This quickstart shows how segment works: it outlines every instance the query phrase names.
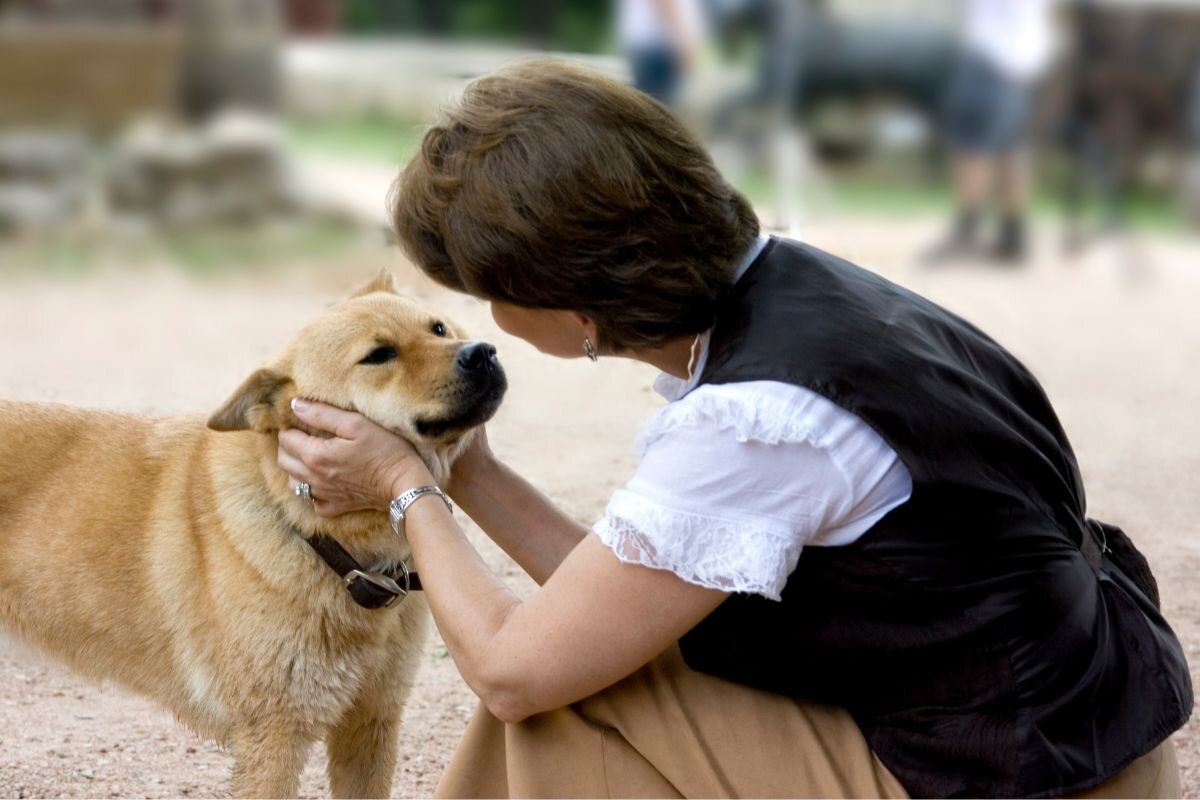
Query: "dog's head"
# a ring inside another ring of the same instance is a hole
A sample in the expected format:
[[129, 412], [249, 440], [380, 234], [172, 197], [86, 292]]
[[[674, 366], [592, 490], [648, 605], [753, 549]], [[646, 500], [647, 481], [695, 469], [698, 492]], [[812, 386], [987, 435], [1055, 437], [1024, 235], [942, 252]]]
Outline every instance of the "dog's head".
[[392, 274], [383, 271], [375, 280], [317, 318], [295, 337], [279, 360], [252, 373], [207, 423], [216, 431], [250, 430], [267, 433], [298, 424], [289, 407], [292, 398], [303, 397], [357, 412], [411, 441], [439, 480], [473, 429], [493, 416], [508, 385], [492, 345], [468, 340], [457, 326], [437, 313], [399, 295]]

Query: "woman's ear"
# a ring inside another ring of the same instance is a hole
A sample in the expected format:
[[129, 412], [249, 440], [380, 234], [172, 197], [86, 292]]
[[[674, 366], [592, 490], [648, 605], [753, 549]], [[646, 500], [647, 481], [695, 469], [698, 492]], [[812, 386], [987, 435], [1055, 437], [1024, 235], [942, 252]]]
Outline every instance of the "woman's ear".
[[280, 405], [284, 400], [282, 390], [292, 382], [290, 378], [270, 368], [262, 368], [250, 375], [224, 404], [208, 419], [207, 428], [221, 432], [251, 430], [259, 432], [267, 432], [280, 429], [282, 420]]
[[584, 336], [586, 336], [594, 343], [597, 338], [597, 328], [595, 323], [590, 317], [580, 312], [573, 312], [574, 318], [581, 328]]

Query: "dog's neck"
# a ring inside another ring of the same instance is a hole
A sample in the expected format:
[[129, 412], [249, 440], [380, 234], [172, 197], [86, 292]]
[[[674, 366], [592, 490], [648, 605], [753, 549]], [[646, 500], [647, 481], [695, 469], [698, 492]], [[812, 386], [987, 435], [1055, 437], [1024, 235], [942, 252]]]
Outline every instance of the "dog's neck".
[[365, 561], [376, 559], [393, 560], [407, 558], [410, 552], [406, 540], [391, 529], [388, 515], [385, 511], [370, 510], [356, 511], [329, 518], [318, 516], [309, 502], [295, 495], [289, 486], [289, 476], [277, 465], [278, 433], [254, 434], [254, 450], [264, 488], [283, 521], [300, 536], [308, 537], [319, 533], [334, 538], [355, 556]]
[[[238, 434], [237, 449], [254, 460], [264, 490], [288, 528], [305, 537], [320, 534], [333, 537], [358, 558], [365, 559], [408, 559], [410, 552], [407, 541], [393, 531], [386, 511], [369, 510], [352, 512], [329, 518], [318, 516], [309, 502], [295, 495], [289, 485], [290, 476], [277, 465], [279, 431], [272, 425], [269, 429]], [[451, 463], [471, 440], [471, 432], [467, 432], [451, 444], [437, 447], [418, 441], [414, 446], [437, 484], [442, 483], [449, 473]], [[286, 427], [294, 427], [313, 436], [327, 438], [332, 434], [303, 425], [291, 412], [290, 405], [284, 404], [278, 411]]]

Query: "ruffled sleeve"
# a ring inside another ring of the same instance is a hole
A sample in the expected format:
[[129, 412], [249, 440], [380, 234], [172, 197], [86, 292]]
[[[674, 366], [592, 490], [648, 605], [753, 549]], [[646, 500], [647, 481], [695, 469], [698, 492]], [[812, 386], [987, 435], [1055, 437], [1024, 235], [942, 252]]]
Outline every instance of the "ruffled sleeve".
[[[689, 583], [725, 591], [754, 593], [777, 601], [806, 544], [828, 544], [821, 539], [838, 530], [845, 541], [847, 523], [859, 533], [906, 497], [904, 481], [896, 482], [896, 455], [860, 420], [820, 396], [799, 387], [772, 381], [702, 386], [652, 415], [634, 447], [641, 464], [628, 484], [614, 494], [594, 531], [622, 561], [670, 571]], [[853, 465], [838, 457], [843, 448], [855, 454]], [[855, 485], [855, 479], [865, 476], [867, 486]], [[866, 509], [859, 496], [873, 498]]]

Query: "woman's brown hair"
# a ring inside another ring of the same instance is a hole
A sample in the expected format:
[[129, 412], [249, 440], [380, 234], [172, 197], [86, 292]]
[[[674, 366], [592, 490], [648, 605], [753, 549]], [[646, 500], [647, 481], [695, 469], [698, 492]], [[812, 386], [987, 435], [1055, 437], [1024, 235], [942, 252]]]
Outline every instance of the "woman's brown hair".
[[701, 332], [712, 325], [718, 300], [731, 283], [734, 264], [758, 235], [759, 225], [747, 200], [723, 179], [700, 144], [663, 106], [635, 89], [569, 62], [537, 59], [510, 66], [476, 80], [422, 139], [420, 151], [408, 164], [393, 187], [391, 202], [395, 229], [408, 255], [433, 279], [455, 290], [524, 307], [580, 311], [597, 323], [601, 349], [653, 348], [677, 337]]

